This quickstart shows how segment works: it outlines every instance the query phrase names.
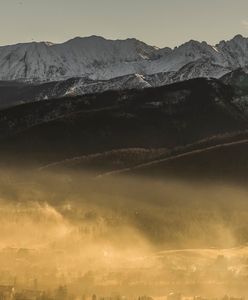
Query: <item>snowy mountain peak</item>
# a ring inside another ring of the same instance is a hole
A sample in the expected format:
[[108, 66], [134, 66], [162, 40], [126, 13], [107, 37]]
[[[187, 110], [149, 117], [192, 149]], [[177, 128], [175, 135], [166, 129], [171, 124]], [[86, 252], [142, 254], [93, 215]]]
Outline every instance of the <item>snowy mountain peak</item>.
[[[99, 36], [77, 37], [61, 44], [55, 44], [47, 42], [19, 44], [0, 47], [0, 80], [12, 80], [45, 81], [62, 80], [74, 77], [87, 77], [96, 80], [105, 80], [131, 74], [141, 74], [146, 75], [169, 72], [167, 76], [179, 78], [191, 78], [199, 75], [207, 77], [219, 77], [230, 71], [248, 65], [248, 39], [238, 35], [229, 41], [223, 41], [213, 47], [205, 42], [200, 42], [193, 40], [173, 49], [169, 48], [164, 48], [160, 49], [133, 38], [122, 40], [110, 40]], [[183, 69], [184, 74], [180, 74]]]

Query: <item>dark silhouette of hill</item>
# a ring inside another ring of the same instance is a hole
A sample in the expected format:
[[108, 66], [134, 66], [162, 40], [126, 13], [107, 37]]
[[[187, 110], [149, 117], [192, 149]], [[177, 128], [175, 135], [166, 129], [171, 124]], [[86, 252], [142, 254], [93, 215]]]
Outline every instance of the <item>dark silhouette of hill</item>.
[[[25, 164], [30, 163], [38, 167], [54, 164], [58, 165], [65, 160], [72, 161], [72, 165], [67, 163], [67, 167], [87, 169], [98, 168], [102, 171], [109, 171], [133, 166], [174, 154], [176, 149], [180, 146], [182, 153], [185, 146], [197, 143], [196, 147], [204, 147], [221, 143], [220, 137], [224, 135], [226, 140], [232, 141], [237, 133], [244, 132], [248, 126], [247, 117], [233, 101], [233, 88], [215, 79], [210, 80], [201, 78], [156, 88], [151, 88], [140, 90], [114, 91], [77, 97], [70, 97], [29, 103], [2, 110], [0, 114], [1, 164]], [[142, 159], [137, 153], [137, 149], [141, 149]], [[201, 140], [206, 140], [203, 144], [197, 144]], [[94, 154], [98, 154], [96, 161]], [[106, 152], [108, 158], [106, 163]]]

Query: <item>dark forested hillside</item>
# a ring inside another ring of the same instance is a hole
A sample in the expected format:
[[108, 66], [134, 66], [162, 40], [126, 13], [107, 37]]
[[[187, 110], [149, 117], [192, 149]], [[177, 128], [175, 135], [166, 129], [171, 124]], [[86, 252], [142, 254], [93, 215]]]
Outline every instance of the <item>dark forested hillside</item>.
[[[195, 79], [162, 87], [139, 90], [117, 91], [109, 91], [104, 93], [42, 101], [19, 105], [0, 112], [1, 163], [31, 163], [38, 167], [42, 167], [52, 164], [63, 164], [65, 160], [74, 163], [71, 165], [83, 168], [100, 167], [108, 171], [132, 166], [173, 154], [180, 148], [182, 152], [186, 151], [187, 146], [196, 143], [196, 149], [199, 141], [206, 140], [201, 147], [218, 143], [222, 136], [231, 139], [248, 128], [248, 123], [246, 115], [234, 101], [232, 86], [224, 84], [217, 80]], [[102, 165], [103, 157], [109, 157]], [[142, 153], [141, 157], [136, 153]]]

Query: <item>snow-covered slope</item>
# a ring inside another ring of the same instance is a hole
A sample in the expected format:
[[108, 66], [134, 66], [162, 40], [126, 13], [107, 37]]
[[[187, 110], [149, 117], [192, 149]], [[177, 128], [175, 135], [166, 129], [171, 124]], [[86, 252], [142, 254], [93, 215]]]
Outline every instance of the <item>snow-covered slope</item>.
[[139, 64], [148, 60], [157, 58], [159, 54], [157, 48], [149, 46], [135, 39], [120, 40], [114, 41], [105, 39], [100, 37], [93, 36], [86, 38], [76, 38], [67, 42], [62, 44], [40, 43], [35, 43], [19, 44], [11, 46], [0, 47], [0, 80], [7, 80], [19, 79], [30, 80], [39, 80], [44, 81], [59, 80], [77, 76], [90, 76], [94, 79], [106, 79], [128, 74], [132, 73], [136, 73]]
[[76, 38], [61, 44], [54, 44], [45, 42], [20, 44], [0, 47], [0, 80], [50, 81], [63, 80], [74, 77], [87, 77], [94, 80], [106, 80], [126, 75], [135, 74], [148, 75], [160, 73], [166, 74], [164, 78], [165, 83], [178, 81], [191, 78], [200, 77], [214, 77], [218, 78], [231, 71], [248, 65], [248, 39], [239, 35], [228, 41], [222, 41], [218, 44], [214, 46], [209, 45], [205, 42], [190, 41], [180, 46], [173, 49], [167, 48], [160, 49], [156, 47], [148, 45], [135, 39], [119, 40], [108, 40], [101, 37], [93, 36], [85, 38]]

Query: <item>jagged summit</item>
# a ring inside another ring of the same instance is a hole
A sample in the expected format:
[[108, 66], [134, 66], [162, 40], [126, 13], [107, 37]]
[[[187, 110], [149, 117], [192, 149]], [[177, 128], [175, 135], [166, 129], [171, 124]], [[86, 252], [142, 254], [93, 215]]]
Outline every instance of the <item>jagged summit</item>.
[[[183, 75], [185, 79], [194, 78], [196, 74], [205, 77], [213, 76], [217, 78], [235, 69], [248, 66], [248, 39], [239, 35], [228, 41], [222, 41], [214, 46], [210, 45], [205, 42], [200, 42], [191, 40], [173, 49], [166, 47], [161, 49], [157, 47], [148, 45], [143, 42], [133, 38], [122, 40], [112, 40], [99, 36], [94, 35], [87, 37], [76, 37], [70, 40], [60, 44], [55, 44], [48, 42], [33, 42], [0, 47], [0, 80], [50, 81], [59, 80], [64, 80], [73, 77], [88, 77], [95, 80], [106, 80], [125, 75], [136, 74], [150, 75], [164, 72], [171, 75], [171, 72], [178, 72], [184, 67], [190, 64], [194, 72], [187, 71], [187, 76]], [[204, 66], [198, 63], [199, 61], [204, 62]], [[177, 78], [183, 77], [177, 74]], [[216, 68], [217, 72], [213, 72]]]

